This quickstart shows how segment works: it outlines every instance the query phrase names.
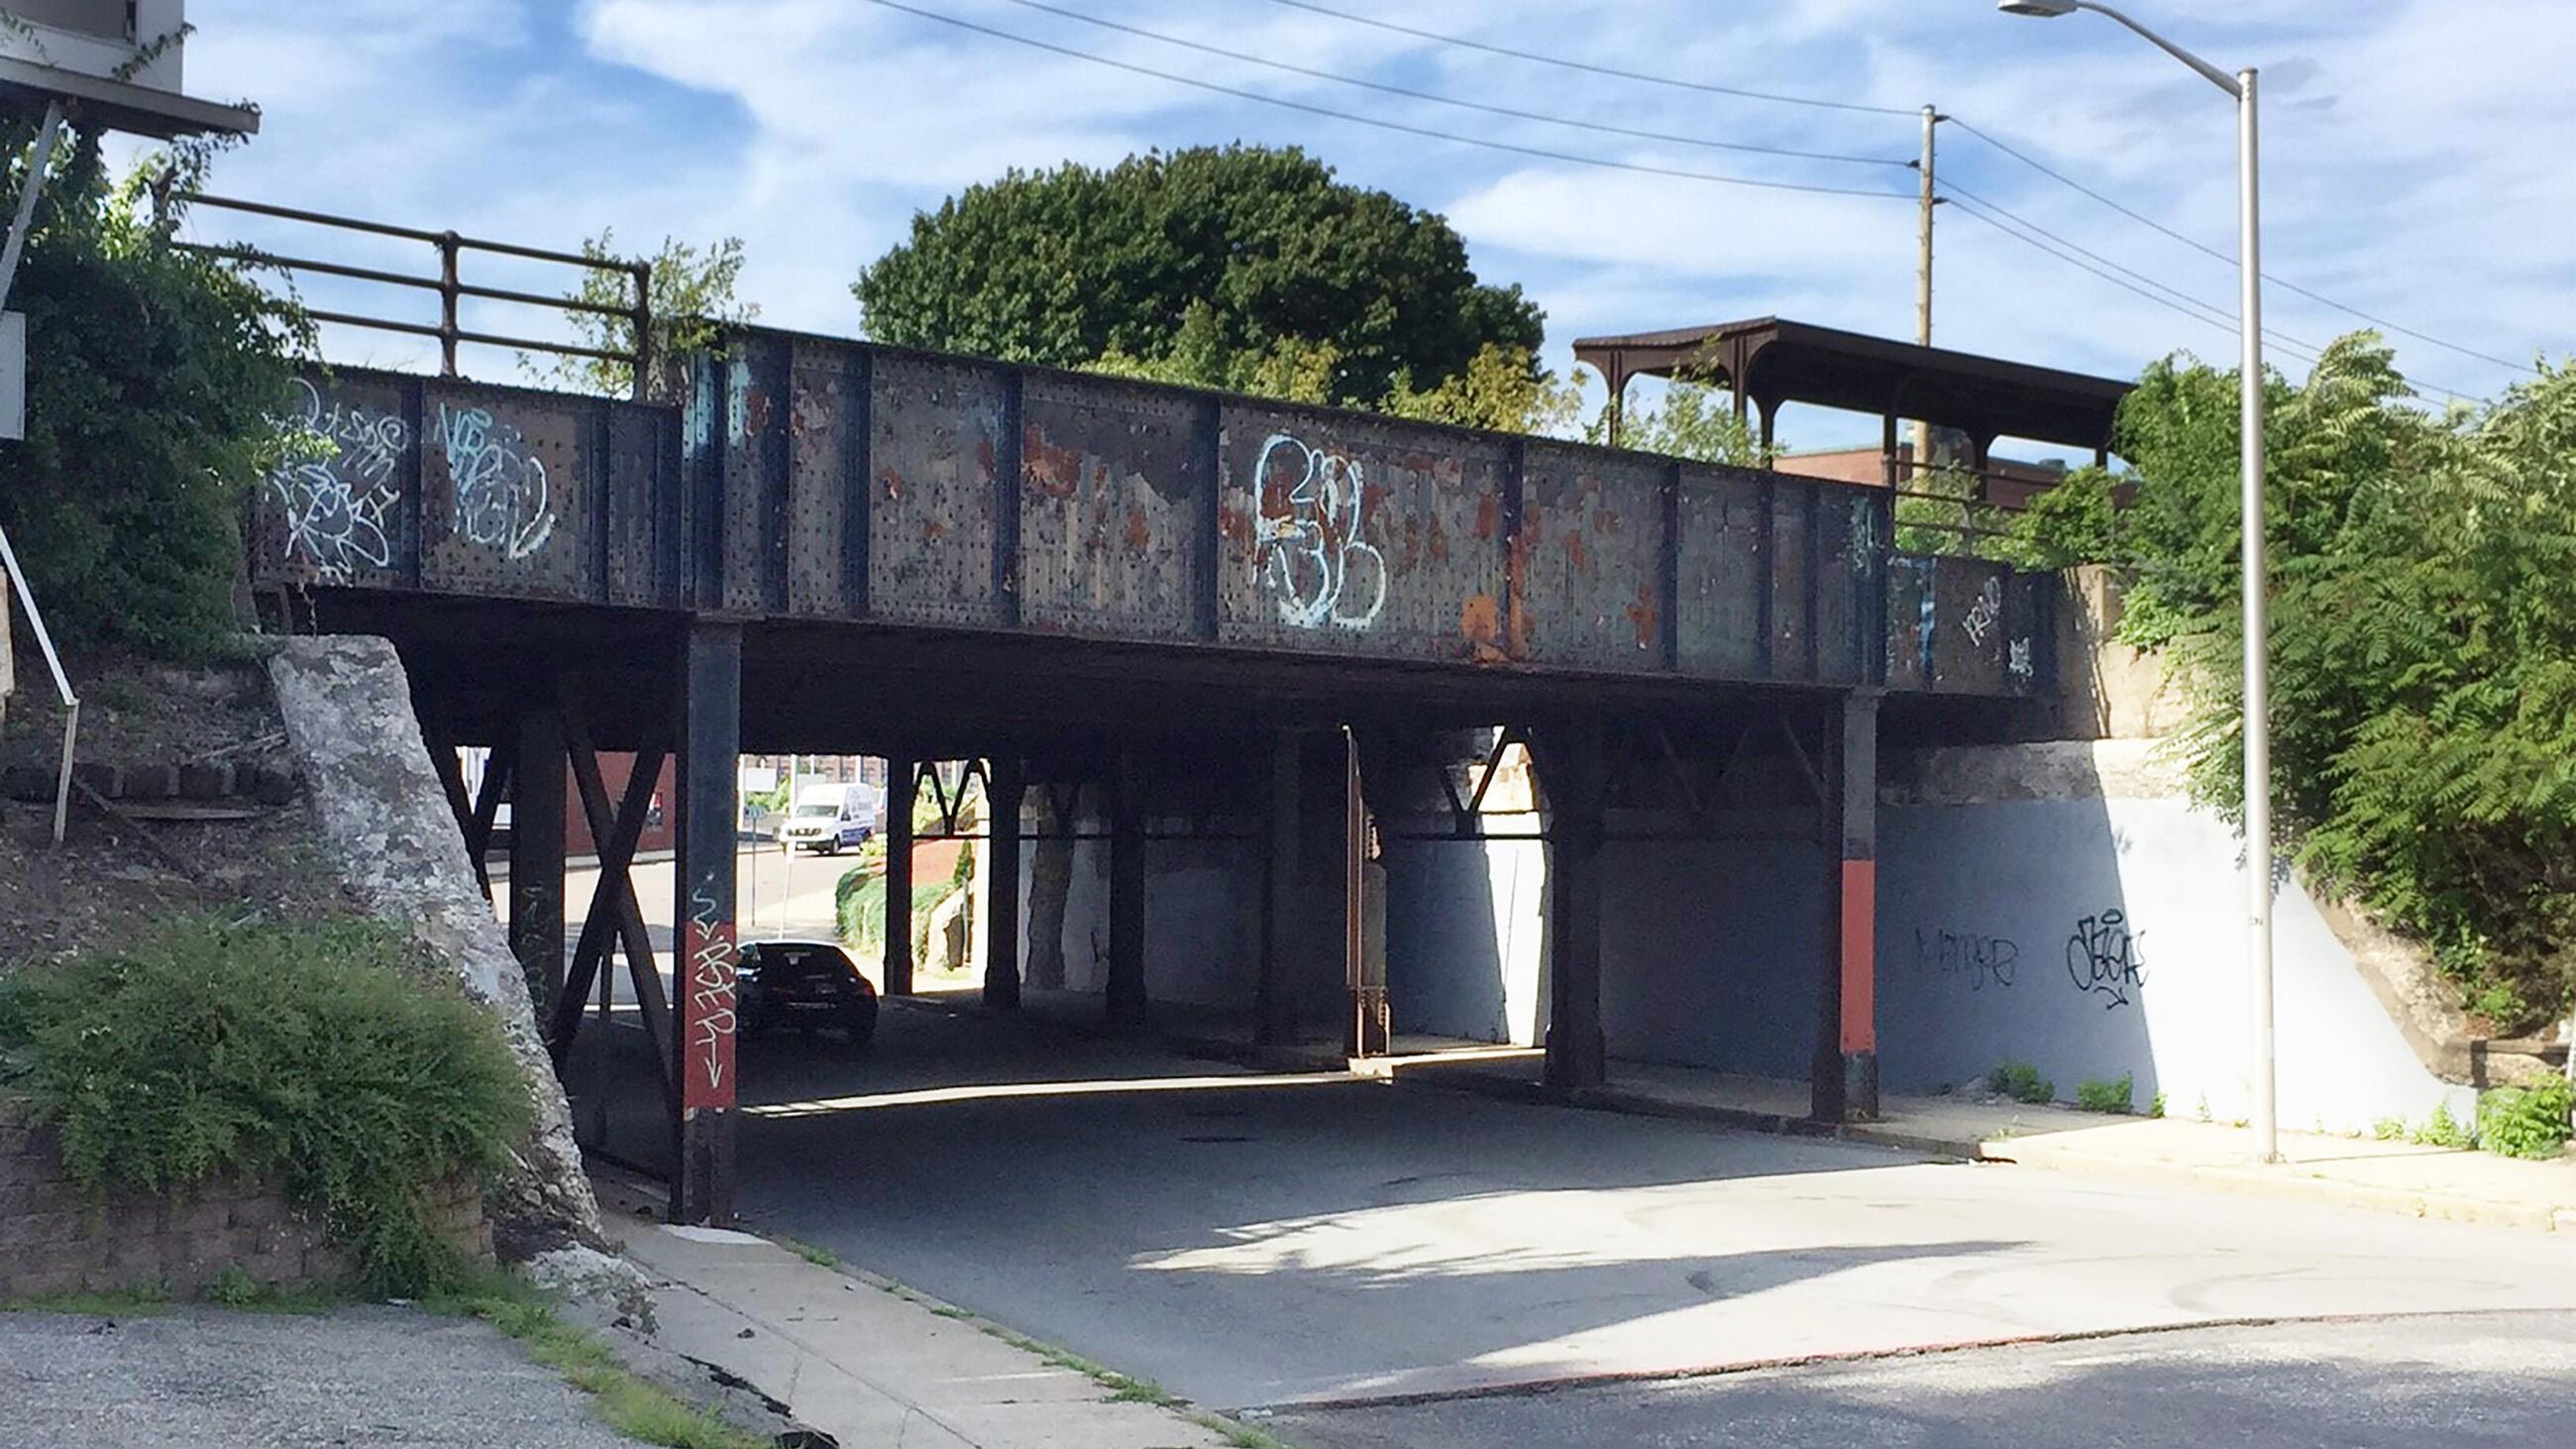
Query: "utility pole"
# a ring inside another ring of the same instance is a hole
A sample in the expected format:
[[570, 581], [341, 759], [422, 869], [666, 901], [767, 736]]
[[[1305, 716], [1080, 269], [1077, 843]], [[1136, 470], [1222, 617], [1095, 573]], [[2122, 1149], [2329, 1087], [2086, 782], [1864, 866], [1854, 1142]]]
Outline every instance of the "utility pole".
[[[1939, 200], [1935, 193], [1935, 127], [1942, 118], [1932, 104], [1922, 106], [1921, 151], [1918, 165], [1920, 189], [1917, 343], [1928, 347], [1932, 340], [1932, 307], [1934, 236], [1934, 212]], [[1914, 477], [1929, 465], [1931, 454], [1930, 425], [1917, 419], [1912, 428]], [[1919, 487], [1900, 476], [1900, 486]]]

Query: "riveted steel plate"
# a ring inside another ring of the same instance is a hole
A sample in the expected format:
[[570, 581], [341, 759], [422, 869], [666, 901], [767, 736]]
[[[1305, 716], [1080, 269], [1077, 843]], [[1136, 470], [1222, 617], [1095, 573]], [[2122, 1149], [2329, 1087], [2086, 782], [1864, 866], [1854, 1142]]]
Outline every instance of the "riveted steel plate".
[[1009, 372], [999, 365], [944, 361], [897, 353], [876, 353], [870, 366], [869, 605], [872, 616], [890, 620], [949, 626], [992, 625], [1002, 621], [994, 574], [995, 495], [1009, 384]]
[[1519, 658], [1523, 650], [1507, 586], [1506, 486], [1513, 454], [1504, 440], [1386, 421], [1228, 401], [1220, 410], [1219, 638], [1286, 649], [1427, 660]]
[[1022, 621], [1032, 628], [1123, 638], [1185, 637], [1191, 633], [1211, 554], [1199, 536], [1212, 512], [1214, 402], [1190, 394], [1031, 374], [1024, 382], [1020, 408], [1020, 512], [1018, 581]]
[[592, 596], [597, 565], [594, 477], [605, 461], [590, 436], [606, 405], [595, 400], [440, 381], [424, 384], [421, 408], [421, 569], [423, 586], [465, 592], [536, 598], [577, 599]]
[[1663, 666], [1664, 499], [1674, 477], [1671, 466], [1638, 457], [1533, 441], [1525, 447], [1520, 522], [1528, 660], [1614, 670], [1652, 670]]
[[[1933, 583], [1935, 595], [1933, 687], [1941, 692], [1999, 694], [2011, 692], [2005, 687], [2012, 640], [2012, 621], [2008, 616], [2008, 569], [1998, 564], [1966, 558], [1942, 557], [1935, 561]], [[2025, 639], [2024, 656], [2032, 645]]]
[[1938, 560], [1930, 555], [1894, 554], [1887, 560], [1886, 649], [1885, 683], [1890, 690], [1918, 691], [1931, 689], [1934, 675], [1938, 617], [1938, 594], [1935, 585]]
[[725, 430], [722, 453], [723, 604], [729, 610], [745, 614], [783, 612], [787, 609], [786, 562], [789, 535], [787, 406], [790, 339], [755, 333], [736, 337], [725, 365]]
[[865, 458], [863, 361], [847, 348], [798, 341], [791, 366], [788, 403], [787, 612], [804, 617], [841, 617], [855, 612], [856, 599], [845, 575], [850, 514], [865, 503], [858, 495]]
[[1763, 677], [1762, 624], [1767, 577], [1762, 563], [1770, 516], [1765, 506], [1766, 476], [1749, 470], [1693, 464], [1683, 466], [1678, 504], [1677, 639], [1682, 671], [1695, 676], [1748, 680]]
[[677, 602], [679, 478], [676, 465], [678, 420], [674, 410], [622, 405], [609, 411], [606, 473], [606, 538], [607, 598], [610, 603], [631, 606], [668, 606]]
[[1815, 578], [1818, 675], [1824, 681], [1846, 684], [1867, 683], [1869, 664], [1883, 644], [1875, 629], [1873, 607], [1880, 567], [1875, 540], [1879, 537], [1878, 512], [1885, 496], [1882, 490], [1826, 483], [1817, 485], [1815, 516]]
[[1794, 476], [1774, 473], [1772, 494], [1771, 611], [1771, 679], [1802, 680], [1816, 678], [1810, 656], [1809, 588], [1814, 576], [1810, 519], [1817, 483]]
[[397, 585], [414, 554], [419, 455], [405, 381], [387, 376], [295, 377], [276, 416], [300, 434], [295, 456], [273, 467], [263, 479], [251, 517], [250, 557], [253, 578], [270, 585], [326, 584], [385, 587]]

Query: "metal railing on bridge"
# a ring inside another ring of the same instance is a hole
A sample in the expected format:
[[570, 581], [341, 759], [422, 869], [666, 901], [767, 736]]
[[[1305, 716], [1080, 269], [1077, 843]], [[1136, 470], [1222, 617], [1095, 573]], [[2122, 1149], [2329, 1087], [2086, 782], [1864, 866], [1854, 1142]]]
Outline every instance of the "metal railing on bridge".
[[[459, 377], [458, 347], [470, 343], [590, 359], [624, 366], [631, 371], [634, 396], [642, 398], [652, 369], [651, 263], [484, 239], [194, 191], [157, 194], [155, 203], [166, 227], [178, 205], [210, 207], [327, 229], [419, 242], [433, 250], [436, 275], [402, 272], [325, 258], [291, 255], [244, 243], [202, 243], [173, 239], [170, 244], [179, 250], [297, 273], [336, 277], [380, 286], [437, 293], [440, 319], [434, 324], [362, 312], [306, 307], [303, 313], [317, 322], [437, 339], [441, 352], [441, 376]], [[460, 273], [468, 252], [626, 275], [631, 285], [631, 302], [616, 304], [468, 282]], [[598, 347], [543, 337], [514, 335], [465, 327], [461, 305], [468, 299], [547, 309], [558, 313], [619, 319], [631, 330], [628, 347]]]

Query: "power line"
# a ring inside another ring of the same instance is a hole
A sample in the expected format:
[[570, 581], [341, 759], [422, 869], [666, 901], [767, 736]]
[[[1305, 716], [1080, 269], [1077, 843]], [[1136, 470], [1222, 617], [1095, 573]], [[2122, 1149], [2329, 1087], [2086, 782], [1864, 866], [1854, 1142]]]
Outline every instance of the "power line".
[[[1908, 116], [1916, 113], [1907, 109], [1751, 90], [1587, 63], [1400, 24], [1306, 0], [1271, 0], [1271, 3], [1434, 42], [1573, 71], [1648, 84], [1756, 100], [1875, 115]], [[2233, 264], [2235, 258], [2062, 173], [1961, 118], [1944, 115], [1963, 130], [1997, 150], [2138, 223], [2216, 259]], [[2264, 280], [2289, 292], [2391, 332], [2465, 356], [2520, 372], [2528, 366], [2400, 324], [2267, 272]]]
[[[1988, 146], [2131, 220], [2210, 257], [2234, 265], [2236, 257], [2138, 211], [2078, 181], [1955, 115], [1944, 117]], [[2466, 356], [2517, 371], [2525, 370], [2526, 365], [2463, 346], [2372, 314], [2266, 272], [2262, 280], [2300, 296], [2395, 333]]]
[[[1946, 179], [1940, 183], [1953, 200], [1969, 203], [2003, 218], [2063, 248], [2215, 316], [2231, 327], [2236, 325], [2236, 314], [2227, 308], [2175, 288], [2048, 229]], [[2316, 345], [2266, 326], [2263, 330], [2266, 336], [2313, 354], [2318, 351]]]
[[[2097, 255], [2067, 243], [2068, 251], [2043, 238], [2055, 236], [2040, 230], [2037, 236], [2018, 229], [2029, 224], [2022, 219], [1964, 196], [1944, 196], [1959, 212], [2012, 238], [2166, 308], [2218, 329], [2234, 333], [2240, 329], [2234, 316], [2146, 277], [2143, 286], [2123, 278], [2110, 268], [2127, 271], [2114, 262], [2098, 266], [2084, 258]], [[2436, 392], [2453, 399], [2482, 397], [2426, 378], [2402, 383], [2404, 393], [2429, 403]], [[2319, 349], [2265, 329], [2271, 347], [2311, 366], [2323, 359]], [[2159, 295], [2155, 287], [2172, 296]]]
[[1426, 102], [1505, 117], [1664, 143], [1833, 163], [1878, 166], [1902, 166], [1907, 163], [1892, 157], [1816, 151], [1648, 130], [1552, 115], [1482, 102], [1322, 70], [1250, 54], [1096, 16], [1036, 0], [1008, 0], [1024, 8], [1206, 54], [1287, 73]]
[[1913, 117], [1916, 110], [1753, 90], [1669, 77], [1577, 61], [1412, 27], [1303, 0], [1271, 0], [1277, 4], [1420, 39], [1589, 74], [1751, 100], [1798, 105], [1856, 113]]
[[1861, 188], [1752, 178], [1631, 162], [1452, 133], [1307, 103], [1169, 72], [1046, 41], [892, 0], [869, 0], [881, 7], [1020, 45], [1213, 93], [1312, 115], [1450, 143], [1604, 169], [1712, 183], [1806, 193], [1910, 201], [1911, 194]]

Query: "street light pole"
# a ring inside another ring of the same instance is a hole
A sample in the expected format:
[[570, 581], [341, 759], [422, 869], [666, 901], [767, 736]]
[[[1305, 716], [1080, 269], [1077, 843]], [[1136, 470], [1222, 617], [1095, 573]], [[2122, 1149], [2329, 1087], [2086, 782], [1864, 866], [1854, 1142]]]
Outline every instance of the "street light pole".
[[2260, 289], [2257, 70], [2249, 67], [2230, 75], [2109, 6], [2089, 0], [1997, 0], [2003, 13], [2048, 18], [2088, 9], [2126, 27], [2230, 94], [2238, 104], [2240, 211], [2240, 522], [2243, 629], [2243, 783], [2254, 1064], [2251, 1118], [2258, 1162], [2278, 1163], [2272, 914], [2273, 866], [2268, 713], [2268, 616], [2266, 586], [2264, 417]]

